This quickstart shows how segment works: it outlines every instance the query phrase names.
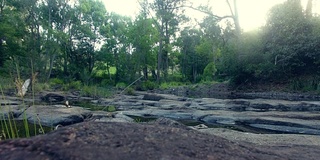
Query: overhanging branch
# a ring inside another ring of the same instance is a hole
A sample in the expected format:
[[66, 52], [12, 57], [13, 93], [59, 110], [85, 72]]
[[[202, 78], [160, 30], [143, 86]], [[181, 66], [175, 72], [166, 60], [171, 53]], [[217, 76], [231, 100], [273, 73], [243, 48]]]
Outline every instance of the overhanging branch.
[[224, 20], [222, 19], [230, 18], [234, 19], [234, 16], [232, 15], [220, 16], [216, 15], [209, 11], [202, 10], [198, 8], [191, 6], [182, 6], [184, 7], [192, 9], [206, 14], [211, 16], [215, 18], [219, 21]]

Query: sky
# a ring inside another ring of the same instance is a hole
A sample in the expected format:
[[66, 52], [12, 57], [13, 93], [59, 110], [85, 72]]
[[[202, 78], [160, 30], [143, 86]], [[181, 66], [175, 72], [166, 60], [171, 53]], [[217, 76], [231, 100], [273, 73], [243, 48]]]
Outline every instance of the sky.
[[[268, 11], [276, 4], [280, 4], [286, 1], [286, 0], [237, 0], [238, 7], [239, 19], [241, 28], [245, 31], [255, 30], [264, 25], [267, 18]], [[122, 15], [130, 16], [133, 18], [139, 11], [139, 5], [136, 0], [102, 0], [104, 3], [108, 12], [115, 12]], [[230, 13], [227, 5], [226, 0], [210, 0], [209, 4], [212, 6], [213, 13], [218, 15], [223, 16]], [[204, 15], [196, 11], [187, 10], [186, 13], [187, 15], [191, 15], [195, 18], [201, 19]], [[194, 0], [194, 4], [202, 3], [206, 4], [208, 0]], [[307, 0], [302, 0], [302, 5], [305, 7]], [[320, 1], [319, 3], [318, 5], [320, 5]], [[229, 1], [232, 2], [232, 0]]]

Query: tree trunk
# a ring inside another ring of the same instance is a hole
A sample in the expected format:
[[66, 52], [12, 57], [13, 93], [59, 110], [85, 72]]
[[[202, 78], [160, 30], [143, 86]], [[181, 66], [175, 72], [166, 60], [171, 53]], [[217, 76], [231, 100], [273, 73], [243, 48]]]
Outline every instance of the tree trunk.
[[156, 79], [157, 77], [156, 71], [153, 69], [151, 71], [153, 79]]
[[241, 29], [239, 21], [238, 9], [237, 4], [237, 0], [234, 0], [234, 17], [236, 32], [237, 32], [237, 36], [240, 36], [241, 32]]
[[118, 83], [120, 79], [120, 74], [119, 73], [121, 69], [120, 70], [119, 60], [119, 56], [117, 52], [117, 50], [114, 50], [115, 64], [116, 69], [115, 78], [115, 83]]
[[161, 72], [162, 66], [161, 68], [162, 64], [162, 60], [163, 44], [163, 24], [162, 24], [160, 29], [159, 40], [159, 46], [158, 57], [157, 72], [157, 81], [160, 85]]
[[312, 15], [312, 0], [308, 0], [308, 2], [306, 8], [306, 15], [307, 17], [311, 17]]
[[48, 72], [46, 81], [48, 82], [50, 78], [52, 72], [53, 64], [54, 60], [56, 56], [56, 54], [54, 54], [50, 57], [50, 61], [49, 70]]

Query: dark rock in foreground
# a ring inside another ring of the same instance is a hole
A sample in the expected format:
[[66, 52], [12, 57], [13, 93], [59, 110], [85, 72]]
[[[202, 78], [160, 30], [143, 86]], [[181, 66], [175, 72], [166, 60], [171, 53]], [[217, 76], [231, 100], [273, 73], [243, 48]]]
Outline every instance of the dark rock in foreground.
[[246, 159], [264, 159], [268, 160], [273, 159], [305, 159], [303, 160], [318, 159], [320, 156], [320, 147], [314, 146], [281, 146], [267, 147], [255, 145], [247, 143], [239, 143], [231, 142], [225, 139], [210, 135], [200, 133], [196, 131], [187, 129], [183, 127], [174, 127], [158, 124], [116, 123], [85, 122], [66, 127], [59, 128], [58, 130], [48, 134], [34, 137], [27, 139], [21, 139], [2, 141], [0, 143], [0, 159], [12, 160], [13, 159], [30, 159], [34, 160], [41, 159], [81, 159], [162, 159], [233, 159], [237, 160]]

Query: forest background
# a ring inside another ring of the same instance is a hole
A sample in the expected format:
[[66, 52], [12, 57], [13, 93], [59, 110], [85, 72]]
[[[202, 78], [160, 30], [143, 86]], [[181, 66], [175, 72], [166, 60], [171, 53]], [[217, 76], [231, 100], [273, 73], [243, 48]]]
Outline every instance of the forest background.
[[[135, 85], [135, 89], [146, 90], [199, 83], [206, 83], [225, 82], [236, 88], [260, 85], [283, 86], [286, 90], [320, 93], [320, 16], [313, 11], [314, 0], [308, 0], [307, 7], [302, 7], [300, 0], [288, 0], [271, 8], [265, 25], [256, 30], [243, 32], [239, 23], [237, 8], [237, 1], [227, 2], [231, 14], [222, 16], [214, 14], [210, 5], [194, 6], [191, 0], [139, 0], [140, 8], [139, 14], [134, 18], [123, 16], [113, 12], [108, 12], [102, 2], [98, 0], [0, 0], [0, 65], [1, 87], [5, 88], [14, 85], [14, 82], [21, 81], [36, 76], [42, 90], [48, 85], [61, 85], [66, 89], [82, 89], [86, 86], [95, 86], [101, 88], [106, 88], [111, 86], [124, 87], [139, 79]], [[187, 8], [206, 14], [203, 18], [191, 24], [192, 19], [185, 14]]]

